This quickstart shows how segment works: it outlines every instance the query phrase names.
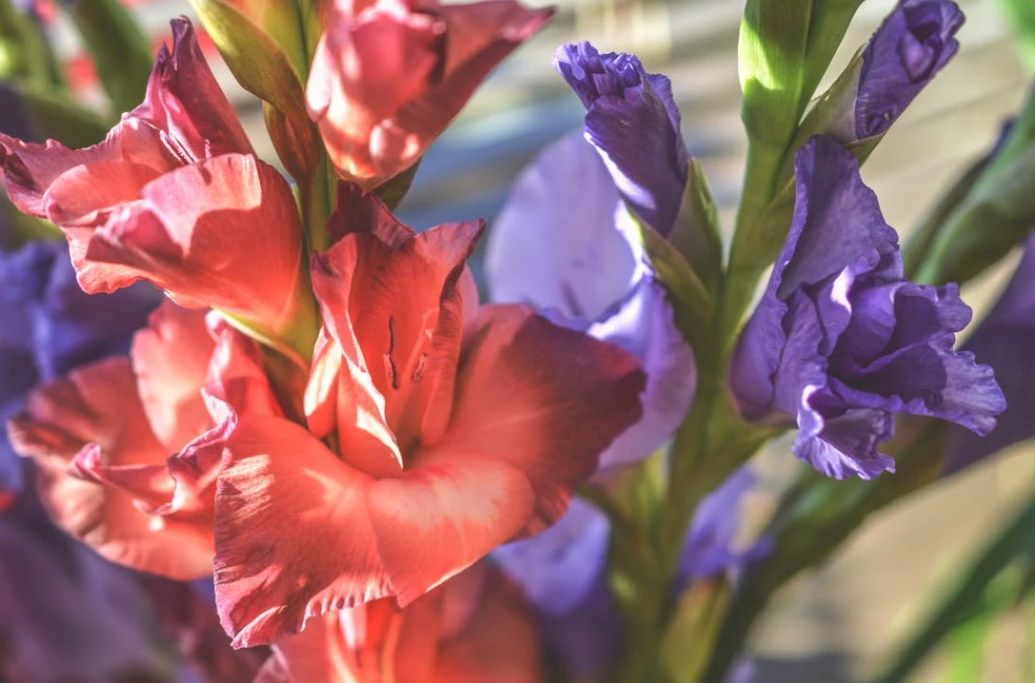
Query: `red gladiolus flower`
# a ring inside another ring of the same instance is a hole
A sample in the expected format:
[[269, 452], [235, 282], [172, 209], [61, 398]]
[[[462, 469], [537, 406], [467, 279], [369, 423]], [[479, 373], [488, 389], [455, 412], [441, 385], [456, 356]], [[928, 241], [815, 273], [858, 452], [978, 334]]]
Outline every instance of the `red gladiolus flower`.
[[616, 436], [639, 419], [645, 377], [634, 358], [622, 349], [557, 326], [522, 305], [480, 305], [465, 262], [482, 230], [482, 223], [447, 223], [417, 235], [396, 220], [376, 196], [343, 183], [329, 232], [339, 239], [326, 254], [314, 257], [312, 276], [324, 323], [305, 397], [310, 431], [285, 419], [241, 416], [224, 450], [215, 506], [217, 600], [224, 625], [239, 647], [267, 643], [300, 630], [307, 618], [391, 595], [405, 606], [503, 543], [540, 532], [566, 511], [572, 489], [594, 471], [600, 454]]
[[34, 459], [41, 496], [54, 522], [113, 562], [184, 581], [208, 576], [212, 573], [214, 492], [223, 439], [233, 424], [215, 425], [206, 408], [206, 396], [213, 405], [232, 399], [242, 414], [280, 414], [261, 368], [257, 346], [216, 317], [212, 322], [216, 343], [206, 328], [205, 314], [165, 303], [151, 315], [149, 326], [135, 335], [131, 358], [113, 358], [77, 369], [66, 378], [46, 385], [30, 394], [24, 412], [9, 423], [11, 443], [20, 454]]
[[453, 119], [491, 69], [542, 26], [552, 14], [552, 9], [528, 10], [513, 0], [496, 0], [460, 5], [441, 5], [435, 0], [339, 0], [325, 9], [325, 29], [313, 60], [306, 93], [310, 116], [318, 123], [329, 157], [343, 177], [371, 188], [411, 166]]
[[189, 307], [213, 307], [249, 322], [261, 334], [277, 338], [298, 317], [303, 282], [301, 226], [291, 188], [275, 169], [257, 159], [230, 105], [204, 61], [188, 20], [173, 20], [174, 43], [171, 54], [164, 46], [157, 56], [144, 103], [126, 115], [99, 145], [73, 151], [52, 140], [45, 145], [28, 143], [0, 134], [0, 157], [10, 198], [22, 211], [55, 222], [67, 236], [80, 285], [88, 293], [111, 292], [144, 278], [167, 292], [177, 303]]
[[280, 640], [255, 683], [304, 683], [382, 681], [390, 683], [536, 683], [542, 679], [539, 639], [532, 619], [519, 595], [498, 571], [483, 561], [421, 598], [401, 612], [390, 600], [381, 600], [313, 619], [301, 634]]

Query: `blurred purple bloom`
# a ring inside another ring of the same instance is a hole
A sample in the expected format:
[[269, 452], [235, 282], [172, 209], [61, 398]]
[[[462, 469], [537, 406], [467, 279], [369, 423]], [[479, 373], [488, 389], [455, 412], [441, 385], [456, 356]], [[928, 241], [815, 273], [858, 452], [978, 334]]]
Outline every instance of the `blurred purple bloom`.
[[[89, 296], [80, 291], [64, 244], [55, 242], [33, 242], [12, 253], [0, 252], [0, 314], [4, 321], [0, 335], [0, 414], [5, 419], [17, 411], [25, 394], [33, 385], [61, 377], [77, 366], [109, 356], [127, 353], [133, 332], [146, 325], [147, 316], [161, 298], [158, 292], [146, 285], [133, 287], [110, 295]], [[21, 463], [9, 446], [5, 429], [0, 439], [0, 492], [19, 488]]]
[[584, 331], [601, 340], [618, 344], [638, 357], [648, 377], [642, 420], [620, 436], [600, 458], [602, 469], [639, 461], [663, 445], [688, 413], [696, 386], [696, 370], [692, 351], [677, 328], [663, 288], [654, 280], [642, 250], [630, 232], [633, 228], [610, 175], [592, 147], [574, 133], [548, 146], [517, 180], [509, 200], [492, 227], [487, 250], [486, 271], [491, 298], [495, 301], [528, 303], [560, 323]]
[[866, 480], [894, 467], [893, 459], [878, 452], [878, 445], [892, 437], [896, 411], [951, 420], [981, 435], [990, 432], [1006, 403], [989, 367], [975, 364], [973, 354], [953, 351], [955, 336], [970, 321], [970, 309], [959, 299], [957, 285], [923, 286], [904, 280], [896, 232], [884, 222], [875, 194], [862, 183], [855, 157], [830, 138], [815, 137], [796, 154], [797, 191], [793, 223], [762, 299], [739, 339], [731, 372], [732, 388], [746, 419], [800, 428], [792, 451], [824, 474], [838, 479], [856, 475]]
[[680, 132], [680, 115], [674, 102], [670, 81], [664, 75], [647, 73], [636, 56], [611, 53], [601, 54], [587, 42], [562, 46], [555, 54], [554, 65], [579, 97], [587, 111], [585, 119], [585, 137], [600, 153], [618, 188], [640, 218], [665, 237], [672, 232], [688, 179], [688, 154]]
[[677, 592], [693, 581], [709, 578], [726, 571], [739, 571], [746, 564], [757, 559], [768, 551], [769, 543], [765, 538], [745, 549], [736, 549], [734, 545], [739, 525], [738, 507], [743, 496], [756, 486], [757, 478], [748, 468], [742, 467], [727, 479], [724, 483], [701, 502], [691, 523], [679, 562], [677, 581]]
[[60, 681], [99, 683], [166, 680], [166, 676], [158, 677], [153, 664], [160, 659], [148, 632], [141, 628], [142, 619], [150, 613], [149, 599], [127, 571], [106, 562], [90, 549], [75, 542], [48, 523], [31, 498], [23, 496], [12, 508], [0, 513], [0, 636], [5, 656], [0, 657], [0, 678], [23, 683], [56, 683]]
[[1007, 408], [999, 417], [997, 427], [987, 437], [981, 438], [961, 429], [953, 429], [947, 439], [948, 451], [943, 474], [952, 474], [1018, 442], [1035, 437], [1035, 353], [1035, 234], [1026, 242], [1021, 260], [1012, 278], [995, 305], [962, 347], [991, 366], [1006, 398]]
[[0, 83], [0, 132], [25, 140], [33, 140], [33, 130], [23, 105], [22, 99], [11, 85], [7, 83]]
[[856, 137], [860, 139], [884, 133], [926, 85], [957, 51], [959, 46], [954, 36], [964, 21], [964, 16], [955, 3], [948, 0], [902, 0], [873, 35], [865, 50], [861, 67], [855, 114]]
[[[569, 511], [551, 528], [531, 539], [501, 546], [491, 556], [523, 589], [528, 600], [538, 610], [547, 647], [562, 660], [577, 682], [596, 681], [621, 657], [622, 637], [621, 615], [607, 586], [606, 565], [611, 523], [597, 508], [579, 499], [573, 499]], [[742, 551], [733, 548], [738, 526], [740, 500], [755, 484], [754, 475], [742, 468], [702, 502], [688, 529], [673, 590], [682, 591], [693, 581], [736, 570], [765, 550], [757, 545]]]

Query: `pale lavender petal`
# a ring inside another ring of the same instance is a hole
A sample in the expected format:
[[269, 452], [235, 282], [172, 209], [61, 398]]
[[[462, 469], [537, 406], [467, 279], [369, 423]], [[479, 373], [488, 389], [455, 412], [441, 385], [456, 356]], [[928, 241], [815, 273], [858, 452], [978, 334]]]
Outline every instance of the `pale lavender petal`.
[[577, 498], [573, 498], [569, 509], [556, 524], [531, 539], [501, 546], [492, 553], [493, 558], [515, 582], [523, 588], [526, 598], [542, 613], [555, 617], [563, 616], [573, 611], [587, 596], [604, 568], [609, 541], [610, 523], [606, 516], [592, 505]]
[[555, 54], [554, 65], [580, 98], [587, 111], [585, 122], [586, 137], [599, 151], [623, 196], [644, 221], [665, 237], [671, 233], [681, 204], [688, 177], [688, 155], [680, 131], [679, 115], [672, 96], [671, 85], [667, 77], [647, 73], [637, 57], [622, 53], [600, 53], [587, 42], [562, 46]]
[[626, 294], [634, 276], [636, 267], [629, 245], [615, 229], [614, 214], [620, 198], [611, 178], [596, 152], [577, 132], [548, 145], [517, 180], [507, 203], [495, 221], [489, 234], [486, 257], [486, 277], [492, 301], [527, 303], [540, 310], [554, 310], [575, 321], [592, 322]]
[[640, 421], [621, 434], [600, 457], [601, 470], [635, 463], [664, 445], [689, 413], [696, 389], [696, 365], [692, 350], [675, 324], [674, 314], [664, 288], [645, 272], [627, 297], [621, 301], [616, 311], [588, 328], [587, 332], [595, 338], [621, 346], [639, 359], [647, 376], [647, 385], [642, 397], [644, 413]]

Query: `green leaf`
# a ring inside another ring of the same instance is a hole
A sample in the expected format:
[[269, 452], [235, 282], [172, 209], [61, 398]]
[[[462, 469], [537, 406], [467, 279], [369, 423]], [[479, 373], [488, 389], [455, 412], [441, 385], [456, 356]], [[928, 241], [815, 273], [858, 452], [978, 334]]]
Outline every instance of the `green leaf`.
[[113, 113], [129, 112], [143, 101], [153, 62], [153, 55], [148, 39], [128, 9], [117, 0], [79, 0], [71, 3], [58, 3], [66, 8], [94, 62], [102, 86], [110, 102]]
[[812, 96], [839, 47], [856, 12], [864, 0], [817, 0], [814, 6], [809, 29], [807, 56], [802, 92], [802, 100], [799, 105], [802, 110]]
[[409, 190], [416, 176], [421, 159], [419, 159], [404, 171], [389, 179], [377, 187], [375, 191], [390, 209], [394, 211], [402, 201]]
[[10, 0], [0, 0], [0, 79], [27, 81], [40, 85], [60, 86], [62, 83], [56, 61], [44, 36], [38, 27], [15, 7]]
[[662, 637], [662, 659], [671, 683], [697, 683], [708, 661], [711, 650], [718, 633], [732, 590], [728, 582], [722, 578], [716, 580], [696, 583], [681, 595], [675, 607], [675, 612]]
[[63, 91], [56, 91], [51, 88], [30, 83], [12, 83], [7, 85], [18, 95], [37, 140], [54, 139], [71, 148], [82, 148], [97, 144], [106, 136], [110, 128], [110, 122], [95, 112], [80, 105], [74, 101]]
[[1008, 20], [1008, 24], [1012, 29], [1016, 37], [1021, 56], [1030, 71], [1035, 72], [1035, 4], [1028, 0], [998, 0], [998, 4], [1005, 13]]
[[936, 233], [916, 274], [917, 281], [930, 284], [962, 283], [975, 277], [996, 262], [1027, 237], [1035, 223], [1035, 192], [1030, 191], [1035, 184], [1035, 90], [1033, 90], [1023, 110], [992, 160], [983, 168], [964, 198], [937, 228], [932, 228]]
[[230, 69], [242, 87], [269, 104], [274, 111], [266, 110], [266, 121], [273, 143], [284, 165], [301, 185], [317, 172], [322, 151], [319, 135], [306, 112], [304, 98], [304, 84], [291, 59], [274, 39], [229, 3], [216, 0], [190, 0], [192, 4]]
[[717, 210], [703, 169], [697, 159], [691, 159], [688, 172], [688, 181], [679, 213], [669, 240], [673, 246], [685, 259], [701, 281], [706, 291], [713, 297], [717, 296], [722, 273], [723, 247]]
[[712, 307], [711, 297], [701, 281], [683, 256], [673, 245], [645, 223], [641, 221], [629, 210], [630, 215], [638, 229], [638, 234], [647, 259], [653, 268], [656, 278], [663, 286], [673, 307], [676, 324], [694, 351], [698, 364], [713, 362], [715, 354], [711, 325]]
[[783, 148], [789, 140], [800, 116], [808, 40], [813, 0], [748, 0], [741, 26], [739, 44], [739, 74], [743, 95], [742, 116], [750, 141], [768, 146]]
[[981, 609], [993, 583], [1005, 568], [1018, 557], [1032, 553], [1035, 540], [1031, 532], [1035, 525], [1035, 491], [1028, 501], [963, 572], [955, 586], [943, 593], [940, 601], [917, 631], [910, 637], [890, 664], [872, 683], [897, 683], [905, 679], [932, 651], [948, 635]]

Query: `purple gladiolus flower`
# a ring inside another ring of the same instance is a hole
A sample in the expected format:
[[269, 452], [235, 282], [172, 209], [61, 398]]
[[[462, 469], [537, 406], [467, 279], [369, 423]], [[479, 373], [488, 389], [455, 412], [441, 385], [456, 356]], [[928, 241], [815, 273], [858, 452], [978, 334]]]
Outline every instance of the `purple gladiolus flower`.
[[554, 65], [579, 97], [587, 111], [585, 119], [585, 137], [597, 150], [605, 162], [618, 188], [640, 218], [663, 236], [671, 234], [688, 180], [688, 154], [680, 132], [680, 116], [674, 101], [669, 78], [659, 74], [648, 74], [637, 57], [628, 54], [600, 53], [587, 42], [561, 46], [555, 54]]
[[548, 146], [516, 182], [510, 199], [494, 224], [487, 249], [486, 270], [491, 298], [498, 302], [526, 302], [552, 317], [555, 322], [584, 331], [601, 340], [616, 343], [637, 356], [648, 375], [642, 420], [617, 438], [600, 459], [602, 469], [636, 462], [662, 446], [689, 412], [696, 386], [696, 370], [692, 351], [674, 324], [673, 312], [662, 287], [655, 281], [637, 240], [630, 235], [633, 228], [611, 177], [593, 148], [575, 133]]
[[1035, 437], [1035, 389], [1035, 317], [1035, 235], [1026, 242], [1022, 258], [1013, 276], [998, 301], [962, 347], [993, 368], [1006, 399], [1007, 407], [998, 420], [998, 426], [987, 437], [981, 438], [961, 429], [953, 429], [947, 439], [948, 449], [943, 474], [952, 474], [1016, 443]]
[[746, 418], [776, 425], [799, 426], [793, 453], [823, 473], [839, 479], [854, 475], [867, 479], [894, 468], [894, 460], [878, 452], [878, 445], [894, 435], [893, 413], [903, 412], [951, 420], [981, 435], [989, 433], [996, 424], [994, 416], [1005, 409], [1005, 401], [989, 367], [976, 364], [972, 353], [953, 351], [955, 336], [970, 320], [971, 311], [959, 298], [957, 285], [923, 286], [907, 281], [903, 275], [897, 235], [884, 221], [875, 194], [862, 183], [856, 159], [833, 139], [816, 136], [796, 154], [796, 205], [788, 238], [775, 266], [766, 292], [739, 339], [731, 371], [732, 388]]
[[871, 38], [865, 50], [861, 67], [855, 113], [856, 136], [860, 139], [884, 133], [934, 76], [957, 52], [959, 45], [954, 36], [964, 21], [964, 16], [955, 3], [948, 0], [902, 0]]
[[[532, 539], [502, 546], [491, 556], [523, 589], [528, 600], [539, 612], [546, 644], [561, 660], [578, 681], [595, 681], [621, 658], [623, 637], [620, 612], [608, 588], [605, 570], [611, 523], [601, 511], [584, 501], [573, 499], [570, 509], [554, 526]], [[693, 580], [706, 579], [727, 572], [736, 572], [766, 549], [761, 544], [739, 551], [733, 548], [738, 526], [738, 509], [743, 496], [754, 486], [755, 478], [748, 470], [741, 469], [702, 502], [688, 529], [672, 590], [680, 592]]]

